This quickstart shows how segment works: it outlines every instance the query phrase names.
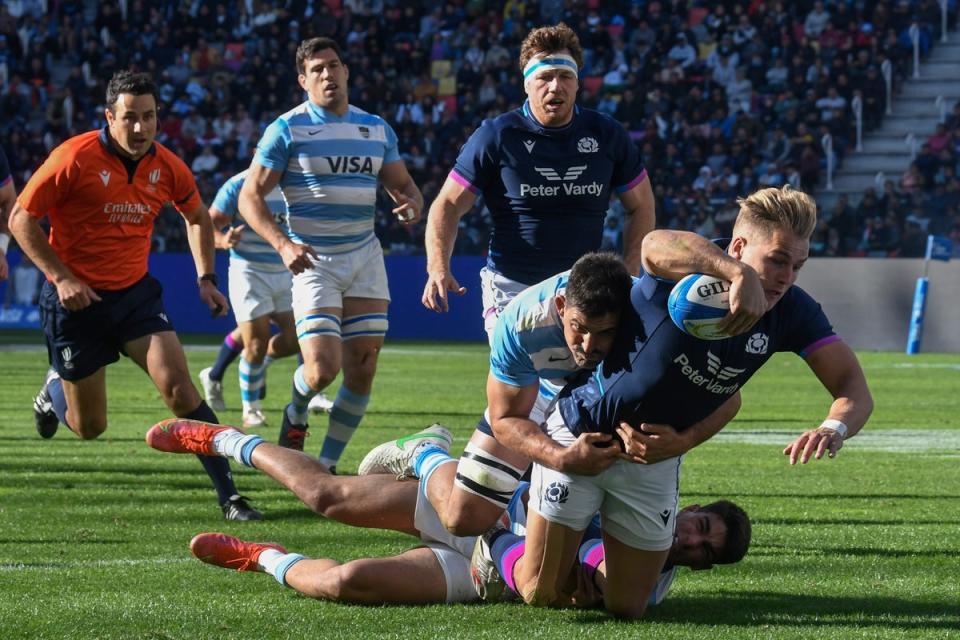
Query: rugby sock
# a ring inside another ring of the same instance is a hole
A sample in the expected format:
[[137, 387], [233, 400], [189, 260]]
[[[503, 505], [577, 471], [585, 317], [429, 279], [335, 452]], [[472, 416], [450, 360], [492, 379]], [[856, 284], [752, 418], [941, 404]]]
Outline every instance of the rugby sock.
[[263, 364], [263, 381], [259, 393], [259, 399], [261, 400], [265, 399], [266, 395], [267, 386], [266, 385], [266, 370], [275, 360], [272, 356], [266, 355]]
[[370, 395], [362, 395], [350, 391], [345, 385], [341, 385], [330, 413], [328, 430], [323, 442], [319, 458], [320, 462], [329, 468], [336, 465], [346, 446], [352, 437], [363, 417], [370, 399]]
[[604, 560], [604, 550], [601, 538], [589, 538], [585, 535], [584, 540], [579, 547], [578, 556], [580, 563], [584, 568], [587, 576], [590, 580], [594, 580], [594, 576], [598, 567]]
[[287, 407], [287, 416], [290, 422], [295, 425], [302, 426], [306, 425], [308, 418], [308, 406], [310, 400], [317, 392], [310, 388], [305, 380], [303, 370], [303, 365], [301, 365], [294, 371], [292, 390], [291, 402]]
[[515, 565], [523, 555], [525, 550], [525, 538], [517, 535], [507, 530], [501, 530], [493, 535], [489, 543], [491, 555], [508, 588], [517, 593], [513, 575]]
[[[219, 504], [224, 504], [234, 495], [238, 494], [230, 469], [229, 463], [224, 457], [197, 455], [198, 459], [210, 478], [217, 492]], [[219, 425], [218, 418], [204, 400], [193, 412], [181, 417]]]
[[245, 410], [259, 403], [260, 397], [260, 393], [265, 381], [265, 372], [266, 368], [265, 364], [257, 364], [247, 361], [246, 358], [241, 358], [239, 366], [239, 382], [243, 406]]
[[61, 378], [58, 376], [52, 379], [47, 386], [47, 390], [52, 402], [52, 407], [54, 412], [61, 423], [69, 427], [66, 417], [67, 411], [67, 404], [64, 393]]
[[264, 442], [263, 438], [255, 434], [248, 435], [236, 429], [229, 429], [219, 433], [214, 437], [213, 444], [214, 450], [223, 457], [232, 457], [239, 463], [249, 467], [254, 467], [251, 459], [253, 451], [258, 445]]
[[218, 381], [222, 381], [223, 376], [227, 367], [239, 356], [242, 351], [243, 347], [242, 343], [234, 340], [231, 334], [227, 334], [221, 346], [216, 359], [209, 373], [210, 379]]
[[266, 549], [260, 553], [257, 562], [258, 568], [262, 571], [268, 573], [274, 577], [281, 585], [286, 586], [285, 577], [287, 572], [296, 562], [306, 559], [304, 555], [292, 553], [283, 553], [275, 549]]
[[415, 476], [421, 479], [422, 486], [426, 486], [433, 471], [442, 464], [449, 461], [456, 461], [446, 451], [435, 445], [431, 445], [426, 447], [421, 448], [415, 457], [413, 466]]

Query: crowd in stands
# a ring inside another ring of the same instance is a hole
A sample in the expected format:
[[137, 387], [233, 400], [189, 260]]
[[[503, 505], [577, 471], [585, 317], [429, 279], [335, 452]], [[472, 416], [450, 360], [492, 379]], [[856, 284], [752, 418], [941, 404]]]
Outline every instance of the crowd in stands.
[[[829, 132], [839, 162], [852, 146], [852, 98], [860, 96], [867, 131], [880, 125], [887, 100], [881, 65], [891, 62], [895, 84], [908, 75], [912, 56], [909, 27], [919, 24], [924, 54], [939, 36], [940, 14], [937, 0], [782, 1], [586, 0], [451, 0], [442, 4], [415, 0], [167, 0], [104, 2], [73, 0], [5, 0], [0, 3], [0, 143], [7, 150], [19, 187], [55, 145], [72, 134], [102, 126], [105, 84], [114, 71], [129, 67], [153, 73], [160, 87], [161, 117], [158, 139], [184, 158], [194, 171], [206, 203], [226, 179], [247, 166], [260, 134], [269, 121], [305, 99], [295, 79], [294, 52], [302, 38], [326, 34], [341, 42], [350, 71], [350, 103], [387, 118], [397, 132], [401, 151], [429, 206], [465, 140], [483, 119], [520, 106], [525, 97], [517, 64], [520, 42], [531, 27], [564, 21], [578, 32], [585, 50], [580, 102], [622, 121], [642, 151], [656, 194], [658, 225], [718, 236], [728, 231], [736, 209], [735, 198], [760, 186], [789, 184], [810, 191], [822, 181], [825, 160], [821, 140]], [[931, 212], [944, 203], [957, 209], [957, 112], [917, 158], [915, 171], [854, 207], [840, 204], [825, 214], [814, 250], [827, 255], [870, 254], [882, 246], [886, 252], [912, 253], [912, 227], [907, 210], [929, 230], [942, 224]], [[411, 229], [398, 224], [385, 200], [377, 217], [378, 234], [388, 253], [422, 252], [423, 223]], [[460, 224], [456, 253], [485, 253], [489, 221], [482, 204]], [[170, 209], [156, 223], [155, 244], [158, 251], [186, 250], [184, 225]], [[621, 243], [622, 211], [613, 200], [604, 233], [605, 245], [615, 249]]]

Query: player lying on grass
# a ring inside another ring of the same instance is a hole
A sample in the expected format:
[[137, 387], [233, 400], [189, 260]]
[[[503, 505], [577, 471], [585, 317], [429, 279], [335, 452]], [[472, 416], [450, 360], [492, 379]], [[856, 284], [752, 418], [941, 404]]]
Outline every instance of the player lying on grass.
[[[872, 411], [872, 398], [856, 355], [833, 331], [819, 304], [793, 283], [809, 252], [809, 239], [816, 222], [816, 204], [809, 196], [786, 187], [763, 189], [744, 199], [726, 252], [695, 233], [653, 232], [644, 240], [644, 275], [631, 291], [631, 307], [625, 309], [610, 354], [594, 373], [564, 388], [546, 422], [544, 432], [527, 433], [519, 448], [535, 448], [545, 436], [560, 444], [573, 444], [581, 433], [614, 433], [623, 420], [634, 424], [667, 422], [683, 432], [727, 402], [775, 352], [792, 351], [801, 356], [833, 399], [822, 423], [802, 434], [784, 450], [792, 463], [836, 454], [845, 439], [859, 432]], [[616, 615], [633, 618], [642, 615], [671, 549], [676, 511], [681, 457], [649, 465], [630, 464], [619, 460], [596, 476], [566, 474], [538, 463], [533, 467], [526, 555], [506, 571], [527, 603], [555, 605], [574, 560], [581, 535], [598, 509], [601, 514], [608, 569], [605, 608]], [[741, 335], [715, 341], [703, 341], [681, 332], [668, 318], [666, 302], [674, 281], [690, 273], [704, 273], [732, 281], [746, 273], [761, 286], [768, 308], [758, 322]], [[493, 561], [504, 563], [493, 548]]]
[[[247, 542], [222, 533], [200, 533], [191, 542], [191, 552], [205, 562], [243, 571], [260, 571], [272, 574], [280, 583], [317, 599], [370, 604], [419, 604], [472, 601], [478, 598], [470, 568], [470, 557], [476, 538], [454, 536], [446, 531], [424, 494], [433, 474], [454, 471], [455, 463], [424, 471], [421, 482], [399, 482], [389, 475], [335, 476], [310, 455], [274, 445], [230, 427], [176, 419], [158, 423], [147, 432], [147, 443], [160, 451], [227, 456], [263, 472], [293, 492], [303, 503], [320, 515], [354, 526], [390, 529], [418, 537], [423, 545], [392, 557], [358, 559], [343, 563], [330, 559], [310, 559], [272, 543]], [[703, 507], [694, 504], [678, 514], [673, 550], [653, 599], [661, 601], [680, 566], [708, 570], [712, 565], [740, 561], [749, 546], [751, 527], [745, 513], [734, 504], [722, 501]], [[580, 581], [575, 598], [580, 607], [596, 601], [604, 586], [605, 569], [598, 528], [583, 543], [583, 573], [571, 574], [569, 591]], [[506, 512], [510, 530], [522, 535], [525, 523], [526, 483], [519, 485]], [[427, 446], [449, 449], [451, 435], [441, 425], [433, 425], [408, 442], [411, 449]]]

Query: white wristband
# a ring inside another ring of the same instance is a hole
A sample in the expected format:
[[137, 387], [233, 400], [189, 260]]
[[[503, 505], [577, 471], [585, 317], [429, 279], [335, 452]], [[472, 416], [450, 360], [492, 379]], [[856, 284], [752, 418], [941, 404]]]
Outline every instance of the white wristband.
[[11, 237], [8, 233], [0, 233], [0, 253], [6, 254], [7, 253]]
[[848, 428], [843, 422], [833, 419], [826, 419], [821, 423], [820, 428], [825, 428], [830, 429], [838, 433], [842, 439], [845, 439], [847, 434]]

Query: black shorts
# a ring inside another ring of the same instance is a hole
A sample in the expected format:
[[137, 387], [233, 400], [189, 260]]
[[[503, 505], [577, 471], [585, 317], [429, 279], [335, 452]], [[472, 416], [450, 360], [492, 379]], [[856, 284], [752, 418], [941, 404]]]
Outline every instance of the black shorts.
[[123, 345], [143, 336], [173, 329], [162, 304], [162, 288], [158, 280], [147, 274], [135, 284], [125, 289], [114, 291], [95, 290], [102, 299], [79, 311], [66, 310], [61, 304], [55, 286], [48, 282], [44, 283], [39, 300], [41, 324], [46, 338], [49, 363], [64, 380], [75, 381], [88, 377], [103, 367], [119, 360], [120, 354], [126, 355]]

